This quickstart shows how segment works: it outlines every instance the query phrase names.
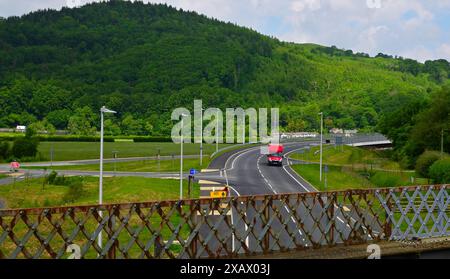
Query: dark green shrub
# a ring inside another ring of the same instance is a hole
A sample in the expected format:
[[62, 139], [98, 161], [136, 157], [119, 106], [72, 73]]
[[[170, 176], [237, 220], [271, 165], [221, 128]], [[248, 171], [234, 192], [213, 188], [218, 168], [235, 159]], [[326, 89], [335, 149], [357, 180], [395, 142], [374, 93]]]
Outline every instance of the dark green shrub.
[[374, 174], [370, 179], [371, 182], [378, 187], [393, 187], [402, 186], [402, 184], [404, 184], [402, 180], [398, 175], [381, 172], [377, 172], [379, 173]]
[[9, 143], [5, 141], [1, 141], [3, 142], [0, 142], [0, 159], [5, 159], [9, 157], [10, 149]]
[[58, 175], [56, 171], [52, 171], [48, 176], [47, 180], [49, 184], [52, 184], [53, 185], [55, 180], [57, 176]]
[[429, 172], [430, 176], [434, 181], [434, 183], [438, 183], [443, 184], [450, 183], [450, 158], [447, 158], [436, 161], [429, 169]]
[[171, 142], [172, 140], [172, 138], [170, 137], [135, 137], [133, 138], [134, 142]]
[[16, 138], [13, 143], [12, 151], [12, 155], [17, 158], [30, 157], [34, 157], [36, 156], [39, 143], [39, 141], [35, 138], [21, 137], [23, 138]]
[[422, 177], [428, 178], [430, 177], [429, 170], [430, 166], [435, 162], [440, 159], [440, 153], [435, 151], [425, 151], [425, 152], [417, 158], [415, 169], [417, 174]]
[[78, 199], [83, 196], [84, 192], [83, 181], [81, 177], [71, 177], [73, 178], [67, 180], [68, 182], [69, 180], [68, 185], [69, 188], [66, 194], [64, 195], [63, 200], [64, 203], [69, 203], [74, 202]]
[[56, 176], [52, 184], [55, 185], [59, 186], [63, 186], [67, 185], [68, 182], [66, 181], [66, 177], [63, 175], [59, 176]]

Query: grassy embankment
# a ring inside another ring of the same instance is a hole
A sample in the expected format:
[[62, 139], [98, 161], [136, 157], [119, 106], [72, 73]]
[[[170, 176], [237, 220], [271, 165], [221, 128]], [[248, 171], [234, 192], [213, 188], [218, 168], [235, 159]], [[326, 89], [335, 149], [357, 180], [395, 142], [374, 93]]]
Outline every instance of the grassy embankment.
[[[179, 158], [172, 158], [174, 159], [162, 160], [142, 160], [130, 162], [104, 163], [104, 171], [112, 171], [145, 172], [170, 172], [179, 171]], [[183, 170], [187, 171], [193, 168], [198, 170], [206, 168], [213, 159], [227, 152], [255, 145], [242, 145], [238, 144], [233, 146], [228, 145], [229, 148], [220, 151], [211, 158], [209, 154], [204, 154], [202, 165], [200, 165], [199, 158], [185, 158], [183, 161]], [[99, 171], [99, 164], [92, 164], [90, 165], [81, 165], [59, 166], [52, 167], [53, 169], [62, 170]], [[40, 169], [43, 167], [27, 167], [31, 169]], [[223, 144], [221, 148], [226, 147]]]
[[[46, 207], [53, 206], [98, 204], [98, 178], [90, 177], [84, 177], [80, 195], [70, 202], [64, 202], [72, 186], [63, 185], [59, 186], [53, 185], [43, 185], [43, 179], [32, 179], [0, 187], [0, 198], [3, 204], [8, 208]], [[119, 203], [179, 199], [179, 180], [132, 177], [104, 178], [104, 203]], [[149, 223], [140, 230], [139, 240], [145, 243], [149, 242], [153, 236], [153, 232], [146, 226], [151, 226], [155, 232], [160, 230], [163, 241], [167, 241], [173, 233], [168, 226], [160, 227], [162, 220], [159, 213], [155, 212], [148, 219]], [[135, 244], [128, 246], [132, 239], [129, 232], [123, 228], [118, 237], [119, 244], [122, 248], [127, 246], [128, 256], [134, 258], [138, 257], [143, 251]], [[186, 239], [190, 232], [189, 225], [182, 223], [179, 212], [175, 211], [165, 217], [164, 222], [169, 222], [174, 226], [179, 228], [179, 237]], [[97, 229], [98, 223], [92, 214], [82, 227], [90, 236]], [[14, 227], [14, 235], [20, 239], [24, 238], [29, 229], [23, 222], [19, 221]], [[144, 224], [135, 212], [126, 223], [135, 231]], [[42, 218], [40, 222], [39, 230], [42, 235], [49, 235], [53, 228], [46, 219]], [[12, 241], [6, 240], [2, 245], [1, 249], [4, 254], [11, 254], [17, 246]], [[76, 230], [76, 225], [70, 218], [66, 218], [62, 226], [65, 233], [70, 233]], [[41, 245], [36, 238], [30, 238], [27, 242], [27, 248], [33, 255]], [[87, 237], [79, 231], [72, 242], [82, 247], [87, 243]], [[62, 239], [57, 236], [52, 238], [49, 244], [55, 249], [59, 249], [65, 245]], [[92, 246], [87, 251], [85, 258], [97, 258], [97, 253]], [[175, 241], [170, 247], [170, 252], [177, 254], [182, 247]], [[199, 187], [195, 183], [191, 197], [199, 197]], [[85, 212], [77, 213], [77, 218], [86, 218]], [[187, 197], [187, 183], [184, 183], [184, 197]], [[29, 215], [30, 221], [39, 218], [35, 215]], [[169, 208], [163, 208], [164, 214], [169, 214]], [[53, 220], [59, 218], [59, 214], [53, 214]], [[44, 252], [40, 257], [45, 258], [50, 257]], [[149, 209], [143, 208], [142, 213], [147, 214]], [[5, 222], [9, 222], [11, 217], [5, 217]], [[106, 245], [107, 236], [103, 240], [103, 245]], [[123, 216], [127, 215], [129, 211], [123, 211]], [[154, 249], [154, 245], [150, 242], [152, 246], [148, 249]], [[71, 254], [65, 254], [64, 259]], [[190, 208], [185, 208], [187, 213]]]
[[[293, 169], [320, 190], [337, 190], [361, 188], [386, 187], [391, 187], [409, 185], [422, 182], [416, 179], [415, 173], [411, 171], [402, 170], [399, 164], [387, 158], [385, 152], [381, 151], [366, 150], [361, 148], [345, 146], [339, 147], [325, 146], [323, 153], [323, 161], [324, 165], [328, 165], [328, 172], [323, 174], [323, 179], [320, 183], [319, 176], [320, 169], [318, 163], [320, 159], [319, 147], [314, 147], [302, 154], [298, 153], [292, 154], [291, 158], [313, 163], [308, 165], [294, 165]], [[325, 179], [327, 183], [325, 188]]]
[[[118, 158], [133, 157], [140, 157], [157, 156], [158, 152], [162, 156], [180, 155], [180, 146], [181, 145], [169, 142], [104, 142], [104, 158], [113, 158], [113, 151], [118, 151]], [[51, 148], [53, 148], [53, 160], [57, 161], [95, 159], [99, 157], [100, 144], [97, 142], [41, 142], [39, 146], [38, 150], [45, 159], [49, 160], [50, 156]], [[183, 147], [185, 155], [195, 155], [199, 154], [199, 144], [185, 143]], [[215, 144], [203, 144], [203, 152], [205, 155], [214, 153], [216, 147]], [[229, 145], [227, 144], [220, 144], [219, 149]]]
[[[23, 208], [74, 205], [81, 205], [94, 204], [98, 203], [98, 178], [94, 177], [83, 177], [82, 189], [76, 199], [66, 203], [65, 199], [70, 187], [65, 185], [43, 185], [43, 178], [35, 179], [31, 179], [0, 187], [0, 198], [6, 203], [6, 208]], [[170, 200], [179, 198], [179, 180], [135, 177], [104, 177], [103, 198], [104, 203], [115, 203], [138, 202], [156, 200]], [[195, 183], [191, 197], [199, 197], [199, 187]], [[187, 196], [187, 181], [184, 181], [184, 196]]]

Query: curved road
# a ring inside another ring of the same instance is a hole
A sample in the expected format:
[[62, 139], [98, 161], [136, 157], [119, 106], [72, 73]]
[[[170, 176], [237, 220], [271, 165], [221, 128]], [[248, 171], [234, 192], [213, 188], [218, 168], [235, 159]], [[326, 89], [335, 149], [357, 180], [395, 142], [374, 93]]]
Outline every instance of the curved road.
[[[213, 160], [208, 168], [211, 170], [219, 170], [224, 169], [222, 176], [218, 175], [219, 171], [202, 173], [196, 176], [196, 179], [204, 179], [225, 184], [228, 179], [228, 184], [232, 187], [235, 195], [283, 194], [289, 193], [310, 192], [318, 191], [311, 185], [290, 168], [288, 159], [284, 158], [282, 167], [267, 165], [266, 156], [260, 153], [260, 147], [252, 147], [244, 149], [231, 151], [224, 154]], [[314, 143], [309, 142], [307, 143], [289, 143], [284, 145], [285, 147], [284, 153], [287, 154], [293, 151], [304, 148]]]

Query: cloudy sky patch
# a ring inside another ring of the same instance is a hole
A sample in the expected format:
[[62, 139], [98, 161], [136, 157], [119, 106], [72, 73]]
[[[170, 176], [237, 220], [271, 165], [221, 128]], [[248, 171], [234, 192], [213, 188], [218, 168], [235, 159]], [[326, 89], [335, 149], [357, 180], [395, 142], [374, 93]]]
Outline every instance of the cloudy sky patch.
[[[329, 46], [334, 45], [343, 48], [375, 55], [379, 52], [413, 58], [422, 61], [442, 58], [450, 60], [450, 0], [294, 0], [155, 0], [143, 2], [166, 3], [185, 10], [193, 10], [206, 15], [212, 17], [246, 26], [265, 34], [277, 37], [282, 40], [301, 43], [316, 43]], [[5, 17], [24, 14], [34, 10], [48, 8], [59, 9], [63, 6], [70, 6], [78, 2], [82, 4], [94, 1], [80, 0], [0, 0], [0, 16]]]

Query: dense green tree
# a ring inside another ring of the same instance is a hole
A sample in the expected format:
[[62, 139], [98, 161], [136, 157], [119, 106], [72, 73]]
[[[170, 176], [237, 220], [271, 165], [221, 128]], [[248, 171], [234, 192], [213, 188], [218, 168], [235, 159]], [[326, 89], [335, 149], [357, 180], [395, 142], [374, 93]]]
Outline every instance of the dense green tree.
[[30, 157], [34, 157], [36, 156], [38, 151], [39, 141], [34, 135], [35, 135], [35, 130], [31, 129], [27, 129], [25, 137], [19, 137], [14, 140], [11, 152], [14, 157], [19, 158]]
[[[170, 119], [171, 110], [178, 107], [192, 108], [194, 99], [202, 99], [205, 107], [256, 107], [280, 107], [283, 129], [292, 131], [303, 130], [319, 130], [317, 112], [322, 111], [339, 128], [356, 128], [370, 130], [377, 125], [381, 115], [385, 114], [386, 100], [394, 95], [417, 96], [424, 101], [425, 95], [448, 81], [449, 66], [446, 60], [428, 61], [424, 63], [383, 54], [374, 59], [363, 53], [355, 54], [350, 50], [307, 44], [284, 43], [251, 30], [167, 6], [125, 1], [111, 1], [88, 4], [78, 9], [69, 9], [37, 11], [20, 17], [12, 17], [0, 21], [0, 126], [11, 127], [46, 120], [58, 129], [67, 129], [76, 134], [93, 134], [99, 127], [98, 118], [82, 121], [83, 114], [77, 109], [88, 107], [97, 115], [98, 109], [104, 105], [119, 112], [114, 119], [125, 134], [169, 135], [173, 123]], [[124, 128], [122, 122], [131, 124], [130, 128]]]
[[428, 109], [422, 112], [418, 117], [417, 122], [413, 128], [411, 138], [410, 140], [424, 149], [440, 150], [441, 144], [441, 134], [444, 130], [444, 152], [450, 152], [450, 135], [449, 137], [450, 129], [450, 88], [448, 85], [434, 95]]
[[46, 115], [45, 119], [56, 128], [59, 129], [66, 129], [68, 124], [68, 121], [72, 113], [70, 110], [66, 109], [61, 109], [63, 110], [55, 110], [50, 112]]
[[144, 126], [141, 120], [134, 119], [132, 115], [128, 115], [122, 120], [121, 125], [121, 129], [124, 135], [142, 135], [145, 133]]
[[436, 161], [430, 168], [429, 171], [430, 177], [435, 181], [433, 182], [443, 184], [450, 183], [450, 158], [447, 158]]
[[86, 106], [86, 107], [76, 109], [73, 115], [69, 119], [68, 124], [68, 128], [69, 132], [75, 135], [92, 135], [96, 133], [96, 127], [94, 126], [97, 119], [96, 115], [93, 112], [90, 108]]
[[435, 162], [441, 159], [441, 155], [439, 152], [433, 151], [426, 151], [418, 157], [415, 168], [417, 174], [420, 176], [428, 178], [430, 177], [429, 170], [430, 166]]
[[104, 134], [110, 136], [114, 136], [119, 135], [121, 134], [121, 130], [119, 126], [116, 124], [110, 119], [106, 119], [104, 122]]
[[27, 129], [31, 129], [37, 132], [38, 133], [42, 133], [51, 135], [55, 134], [56, 130], [54, 126], [49, 122], [46, 120], [42, 120], [44, 121], [40, 121], [30, 124], [27, 128]]

